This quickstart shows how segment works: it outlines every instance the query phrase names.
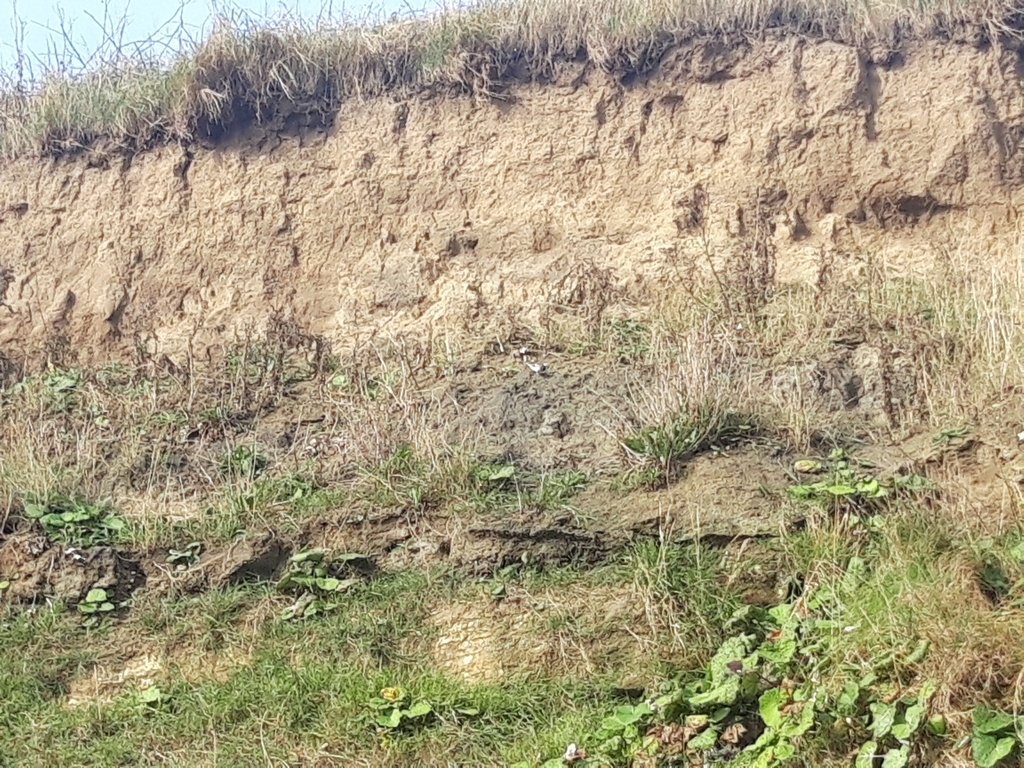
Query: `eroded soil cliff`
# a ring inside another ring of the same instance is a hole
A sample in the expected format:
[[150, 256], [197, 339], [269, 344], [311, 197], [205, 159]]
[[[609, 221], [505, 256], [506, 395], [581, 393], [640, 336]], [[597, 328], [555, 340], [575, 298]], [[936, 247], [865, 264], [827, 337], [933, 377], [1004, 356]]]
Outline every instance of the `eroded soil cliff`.
[[0, 168], [1, 353], [10, 362], [94, 362], [137, 355], [182, 366], [283, 320], [343, 350], [406, 333], [424, 337], [471, 331], [476, 338], [507, 337], [516, 326], [541, 327], [560, 312], [584, 307], [589, 321], [617, 305], [644, 305], [686, 288], [695, 272], [741, 259], [747, 280], [778, 285], [864, 267], [868, 258], [898, 270], [931, 264], [952, 245], [985, 240], [985, 259], [1000, 259], [998, 242], [1012, 242], [1024, 193], [1024, 97], [1017, 51], [932, 41], [885, 54], [789, 37], [730, 45], [701, 42], [671, 51], [652, 74], [622, 82], [586, 64], [568, 66], [554, 82], [511, 85], [498, 98], [453, 98], [426, 93], [407, 101], [380, 99], [345, 105], [329, 127], [303, 125], [302, 115], [279, 115], [267, 125], [238, 125], [191, 146], [163, 146], [132, 156], [96, 151], [49, 161], [22, 159]]

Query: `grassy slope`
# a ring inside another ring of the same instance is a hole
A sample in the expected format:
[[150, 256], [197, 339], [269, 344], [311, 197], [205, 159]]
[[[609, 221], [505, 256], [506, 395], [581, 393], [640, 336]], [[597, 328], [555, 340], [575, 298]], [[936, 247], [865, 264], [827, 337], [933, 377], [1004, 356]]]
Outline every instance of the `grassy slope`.
[[711, 35], [726, 35], [734, 39], [773, 31], [887, 47], [934, 34], [973, 41], [1011, 35], [1012, 3], [985, 0], [966, 1], [857, 3], [832, 0], [728, 0], [484, 0], [469, 7], [375, 25], [362, 22], [321, 28], [292, 23], [277, 26], [221, 24], [206, 40], [182, 50], [172, 60], [152, 61], [113, 51], [76, 76], [47, 73], [35, 84], [13, 82], [0, 93], [0, 152], [6, 156], [70, 151], [102, 140], [126, 148], [144, 147], [152, 142], [190, 140], [210, 124], [268, 118], [283, 101], [314, 124], [327, 120], [344, 100], [388, 93], [401, 94], [428, 87], [489, 94], [505, 81], [552, 73], [561, 62], [578, 60], [581, 53], [596, 66], [619, 73], [647, 71], [674, 44]]
[[[490, 611], [494, 581], [477, 582], [442, 573], [405, 573], [385, 577], [346, 596], [336, 612], [308, 622], [284, 622], [274, 616], [288, 601], [262, 587], [243, 587], [137, 605], [126, 620], [86, 632], [62, 605], [9, 611], [0, 625], [0, 639], [9, 650], [0, 661], [0, 693], [4, 694], [0, 755], [10, 765], [123, 765], [128, 764], [245, 765], [282, 760], [289, 764], [430, 765], [502, 765], [560, 754], [570, 741], [595, 749], [599, 724], [614, 707], [636, 701], [630, 687], [695, 675], [727, 631], [722, 627], [739, 600], [722, 582], [729, 569], [717, 551], [642, 546], [618, 562], [590, 571], [567, 570], [507, 577], [504, 582], [515, 611], [544, 613], [526, 639], [552, 647], [586, 649], [594, 658], [617, 626], [599, 614], [560, 600], [567, 591], [620, 587], [641, 610], [629, 630], [638, 643], [601, 661], [554, 654], [526, 659], [497, 681], [467, 681], [435, 664], [434, 643], [445, 629], [428, 621], [430, 607], [459, 600]], [[822, 529], [791, 536], [775, 564], [839, 591], [846, 565], [857, 555], [870, 564], [867, 578], [826, 609], [836, 628], [821, 632], [815, 658], [800, 663], [817, 669], [816, 691], [835, 697], [844, 684], [874, 673], [885, 696], [916, 691], [927, 678], [941, 683], [931, 710], [947, 719], [950, 735], [919, 740], [916, 749], [925, 764], [972, 764], [951, 748], [969, 726], [966, 708], [982, 702], [1012, 710], [1021, 658], [1017, 640], [1024, 629], [1024, 612], [1018, 608], [1024, 567], [1007, 554], [1020, 540], [1016, 534], [986, 542], [923, 525], [917, 512], [893, 513], [886, 530], [866, 543]], [[854, 718], [852, 729], [839, 731], [823, 726], [798, 742], [799, 765], [849, 765], [848, 753], [867, 738], [867, 715]], [[383, 688], [397, 685], [433, 706], [435, 718], [391, 733], [373, 726], [374, 703]], [[980, 597], [975, 576], [981, 557], [1003, 557], [1012, 586], [997, 609]], [[92, 678], [115, 680], [125, 660], [141, 648], [163, 661], [160, 667], [120, 684], [92, 685]], [[154, 682], [168, 699], [152, 705], [139, 698]], [[930, 656], [912, 659], [922, 638], [932, 641]], [[216, 659], [228, 659], [218, 674], [209, 672]], [[793, 680], [810, 672], [798, 665]], [[465, 707], [480, 713], [462, 717]]]
[[[965, 493], [990, 467], [956, 463], [957, 446], [971, 434], [1000, 437], [1024, 416], [1011, 393], [1024, 383], [1020, 286], [1005, 267], [991, 274], [956, 259], [915, 280], [883, 276], [877, 269], [835, 278], [815, 289], [780, 289], [727, 310], [712, 283], [651, 316], [609, 319], [595, 338], [564, 329], [531, 345], [583, 357], [626, 361], [651, 375], [636, 397], [640, 424], [655, 429], [678, 425], [681, 407], [706, 420], [728, 410], [754, 414], [761, 429], [797, 455], [823, 456], [835, 444], [857, 453], [916, 433], [952, 458], [925, 466], [942, 488], [938, 496], [891, 495], [877, 502], [800, 505], [808, 524], [772, 542], [738, 542], [722, 550], [643, 539], [594, 569], [521, 566], [480, 579], [441, 566], [382, 575], [345, 594], [337, 611], [296, 623], [278, 616], [294, 600], [264, 585], [138, 595], [123, 616], [86, 631], [75, 611], [61, 605], [0, 605], [0, 760], [17, 765], [244, 764], [505, 765], [559, 754], [570, 741], [596, 750], [603, 716], [659, 684], [703, 675], [703, 666], [723, 639], [740, 631], [727, 620], [740, 603], [788, 601], [806, 612], [800, 655], [781, 669], [764, 670], [764, 685], [812, 683], [823, 704], [815, 728], [797, 739], [797, 765], [840, 765], [870, 736], [868, 705], [915, 696], [927, 679], [939, 685], [929, 712], [945, 717], [947, 735], [914, 738], [917, 764], [971, 765], [960, 737], [969, 734], [971, 709], [980, 703], [1015, 710], [1023, 666], [1024, 586], [1018, 492], [998, 512]], [[57, 370], [9, 384], [0, 400], [0, 498], [16, 518], [25, 500], [59, 493], [109, 500], [129, 522], [121, 547], [154, 551], [201, 539], [208, 547], [229, 541], [241, 530], [297, 534], [346, 510], [394, 510], [434, 521], [471, 519], [481, 510], [573, 505], [572, 493], [544, 502], [542, 483], [505, 495], [482, 483], [470, 442], [453, 451], [426, 425], [430, 399], [419, 400], [414, 382], [441, 377], [450, 366], [424, 354], [418, 369], [324, 359], [311, 369], [299, 354], [259, 341], [192, 377], [112, 366], [82, 375]], [[914, 381], [883, 419], [867, 427], [863, 414], [830, 408], [811, 392], [763, 385], [766, 376], [801, 368], [832, 350], [853, 328], [901, 353]], [[341, 447], [336, 452], [304, 453], [307, 435], [292, 435], [290, 448], [271, 450], [274, 412], [295, 399], [326, 415], [319, 434]], [[372, 726], [376, 695], [386, 686], [404, 686], [415, 700], [432, 704], [436, 717], [392, 732]], [[639, 472], [625, 461], [617, 471], [587, 478], [618, 489], [620, 506], [629, 504], [637, 482], [665, 481]], [[438, 640], [460, 627], [483, 645], [460, 647], [454, 662], [440, 654]], [[862, 698], [846, 718], [838, 698], [846, 683], [864, 682]], [[497, 655], [505, 677], [462, 676]], [[737, 703], [732, 716], [757, 723], [756, 702]], [[138, 698], [152, 681], [167, 699], [149, 705]], [[665, 400], [666, 381], [684, 382], [682, 400]], [[245, 446], [269, 459], [257, 476]], [[154, 657], [160, 666], [132, 674], [133, 664]], [[643, 472], [659, 472], [659, 456], [650, 456]]]

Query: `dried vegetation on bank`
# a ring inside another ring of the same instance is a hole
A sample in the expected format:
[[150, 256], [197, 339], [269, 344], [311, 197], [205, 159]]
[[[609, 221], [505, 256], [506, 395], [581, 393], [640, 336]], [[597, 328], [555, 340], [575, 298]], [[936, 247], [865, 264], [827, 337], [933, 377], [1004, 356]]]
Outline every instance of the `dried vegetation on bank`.
[[[264, 121], [282, 113], [308, 126], [327, 125], [344, 101], [386, 95], [401, 97], [426, 89], [500, 97], [508, 82], [552, 77], [565, 62], [584, 62], [627, 77], [652, 71], [666, 51], [679, 44], [711, 39], [728, 44], [766, 35], [793, 35], [851, 43], [885, 56], [911, 40], [934, 36], [979, 44], [1018, 40], [1020, 11], [1016, 3], [996, 0], [856, 3], [831, 0], [735, 1], [709, 0], [486, 0], [470, 5], [384, 21], [326, 21], [314, 25], [295, 20], [220, 20], [201, 41], [179, 35], [133, 47], [114, 43], [92, 56], [66, 50], [28, 74], [21, 56], [0, 93], [0, 153], [7, 156], [67, 153], [99, 143], [132, 151], [157, 143], [202, 139], [232, 124]], [[120, 40], [114, 27], [106, 39]]]

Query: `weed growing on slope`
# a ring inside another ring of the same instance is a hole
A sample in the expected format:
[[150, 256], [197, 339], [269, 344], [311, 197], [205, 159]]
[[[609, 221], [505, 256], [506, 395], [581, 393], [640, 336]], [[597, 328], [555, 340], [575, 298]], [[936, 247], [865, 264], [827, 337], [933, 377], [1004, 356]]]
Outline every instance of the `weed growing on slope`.
[[429, 494], [428, 476], [430, 465], [415, 455], [413, 448], [408, 445], [401, 445], [376, 466], [363, 467], [360, 471], [364, 484], [358, 495], [376, 506], [420, 509], [424, 508], [430, 499]]
[[[725, 640], [704, 668], [684, 673], [678, 681], [670, 682], [638, 704], [618, 706], [592, 734], [567, 748], [576, 764], [583, 766], [629, 766], [642, 755], [659, 760], [658, 765], [723, 764], [761, 768], [777, 767], [807, 749], [808, 742], [818, 736], [833, 739], [833, 727], [840, 722], [843, 741], [857, 743], [858, 765], [874, 766], [876, 758], [891, 768], [905, 767], [918, 740], [945, 730], [941, 719], [927, 717], [935, 686], [926, 682], [917, 693], [907, 694], [874, 672], [847, 678], [832, 690], [820, 684], [821, 669], [830, 663], [828, 646], [835, 624], [817, 613], [823, 602], [811, 594], [792, 604], [782, 604], [767, 611], [744, 607], [728, 623], [738, 632]], [[543, 763], [543, 768], [563, 765], [564, 756]]]
[[82, 383], [82, 378], [79, 371], [72, 369], [64, 370], [52, 369], [43, 377], [44, 396], [50, 410], [56, 412], [67, 411], [78, 403], [77, 392]]
[[478, 512], [522, 507], [546, 511], [568, 508], [570, 500], [586, 487], [590, 477], [579, 470], [545, 471], [530, 470], [506, 461], [478, 461], [460, 451], [446, 451], [431, 461], [419, 455], [407, 444], [397, 448], [381, 462], [361, 467], [355, 497], [374, 506], [417, 510], [449, 508], [466, 512]]
[[896, 474], [886, 478], [880, 478], [872, 473], [873, 466], [851, 457], [842, 449], [835, 449], [830, 453], [828, 461], [802, 460], [795, 463], [794, 468], [798, 473], [806, 475], [821, 475], [822, 479], [809, 483], [791, 484], [787, 489], [788, 496], [798, 501], [808, 502], [833, 512], [863, 516], [882, 510], [891, 497], [912, 497], [936, 492], [939, 488], [924, 476], [916, 474]]
[[171, 547], [168, 551], [166, 562], [170, 564], [178, 571], [186, 570], [197, 563], [203, 550], [203, 543], [195, 540], [185, 545], [177, 548]]
[[282, 476], [261, 475], [249, 486], [231, 495], [230, 505], [236, 512], [247, 513], [274, 507], [282, 507], [298, 512], [305, 512], [322, 509], [338, 503], [345, 497], [340, 490], [325, 488], [312, 477], [299, 473], [293, 473]]
[[564, 508], [572, 498], [584, 489], [588, 481], [586, 473], [575, 470], [557, 472], [543, 473], [530, 497], [533, 504], [540, 510], [550, 510]]
[[644, 428], [622, 439], [622, 444], [628, 455], [636, 459], [653, 461], [659, 470], [660, 479], [667, 482], [677, 464], [701, 452], [732, 445], [757, 433], [753, 418], [735, 412], [703, 407], [691, 413], [681, 413], [666, 423]]
[[389, 687], [381, 690], [380, 695], [369, 703], [375, 711], [374, 721], [377, 726], [385, 729], [396, 730], [404, 726], [409, 727], [424, 720], [433, 714], [433, 707], [428, 701], [412, 701], [409, 692], [399, 687]]
[[114, 596], [105, 589], [95, 588], [90, 590], [87, 594], [78, 604], [77, 609], [79, 613], [84, 615], [82, 626], [91, 627], [96, 625], [102, 620], [103, 616], [114, 611], [116, 607], [111, 600]]
[[25, 502], [24, 507], [25, 518], [37, 521], [50, 539], [61, 544], [80, 547], [88, 547], [113, 544], [120, 538], [126, 526], [125, 519], [105, 506], [73, 497], [54, 495], [42, 502]]
[[1019, 755], [1020, 747], [1024, 740], [1018, 725], [1018, 718], [1005, 712], [995, 711], [986, 706], [978, 706], [972, 712], [971, 747], [972, 756], [978, 768], [994, 768], [1000, 765], [1010, 765], [1014, 755]]
[[267, 460], [265, 456], [252, 446], [240, 445], [232, 449], [223, 456], [218, 467], [222, 475], [230, 477], [253, 479], [267, 467]]
[[308, 551], [294, 554], [289, 561], [289, 569], [277, 584], [277, 590], [297, 597], [296, 601], [282, 612], [281, 617], [286, 620], [308, 618], [336, 609], [340, 604], [335, 598], [360, 582], [360, 578], [373, 570], [373, 564], [367, 557], [357, 554], [336, 555], [329, 557], [323, 552]]

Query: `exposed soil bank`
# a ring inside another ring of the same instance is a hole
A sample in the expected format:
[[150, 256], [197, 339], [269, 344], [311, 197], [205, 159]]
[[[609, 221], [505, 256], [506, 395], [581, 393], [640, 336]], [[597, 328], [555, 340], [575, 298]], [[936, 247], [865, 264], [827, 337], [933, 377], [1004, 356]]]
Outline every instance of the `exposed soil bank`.
[[344, 349], [397, 333], [488, 332], [541, 323], [561, 308], [584, 305], [597, 314], [613, 303], [644, 304], [678, 288], [696, 264], [743, 255], [777, 281], [815, 280], [823, 270], [858, 266], [861, 254], [874, 254], [896, 268], [927, 264], [952, 243], [985, 237], [987, 253], [997, 253], [994, 237], [1011, 243], [1024, 197], [1024, 94], [1017, 51], [929, 41], [877, 60], [852, 47], [787, 38], [719, 49], [707, 43], [670, 51], [654, 75], [623, 84], [584, 64], [570, 69], [556, 82], [513, 86], [500, 100], [424, 96], [401, 104], [385, 99], [346, 104], [328, 130], [283, 115], [272, 124], [237, 126], [207, 146], [166, 146], [139, 155], [16, 161], [0, 169], [0, 289], [0, 354], [34, 363], [56, 354], [88, 363], [139, 352], [180, 364], [264, 329], [272, 318], [288, 320]]

